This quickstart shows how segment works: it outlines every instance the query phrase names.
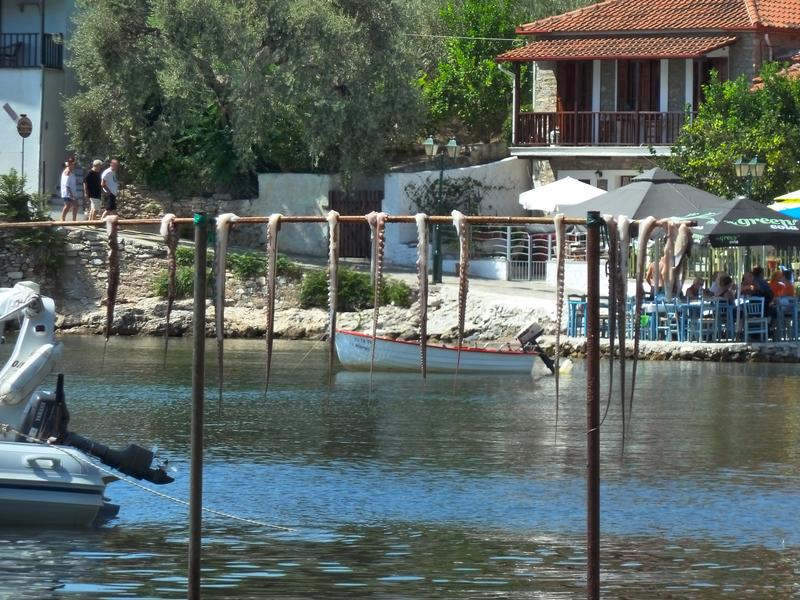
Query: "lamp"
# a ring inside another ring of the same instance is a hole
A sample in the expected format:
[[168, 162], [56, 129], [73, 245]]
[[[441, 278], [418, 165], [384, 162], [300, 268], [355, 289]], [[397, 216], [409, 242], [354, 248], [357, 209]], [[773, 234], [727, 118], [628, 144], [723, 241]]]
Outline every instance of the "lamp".
[[598, 179], [601, 179], [603, 177], [603, 173], [602, 170], [597, 169], [595, 172], [596, 175]]
[[[453, 159], [457, 157], [460, 149], [455, 137], [451, 137], [447, 144], [443, 148], [444, 152], [439, 152], [440, 148], [431, 135], [423, 142], [424, 152], [428, 158], [433, 158], [438, 155], [439, 159], [439, 173], [438, 196], [437, 201], [440, 208], [443, 201], [443, 176], [445, 164], [445, 156]], [[443, 262], [439, 224], [437, 223], [433, 225], [433, 262], [432, 283], [442, 283], [442, 262]]]
[[[747, 199], [752, 200], [752, 188], [754, 179], [761, 178], [764, 174], [766, 164], [758, 161], [757, 154], [752, 160], [746, 161], [740, 158], [733, 162], [735, 171], [737, 177], [742, 178], [746, 178], [747, 182]], [[748, 246], [745, 251], [744, 262], [745, 270], [749, 271], [751, 266], [750, 261], [750, 250]]]

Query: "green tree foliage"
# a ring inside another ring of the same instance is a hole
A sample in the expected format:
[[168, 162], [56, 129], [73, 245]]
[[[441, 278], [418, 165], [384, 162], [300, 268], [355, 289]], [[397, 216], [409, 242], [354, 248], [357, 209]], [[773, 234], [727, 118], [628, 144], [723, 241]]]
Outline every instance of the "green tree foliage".
[[[341, 268], [338, 272], [339, 283], [337, 301], [337, 310], [344, 312], [350, 312], [372, 307], [374, 298], [374, 293], [369, 274], [356, 271], [346, 268]], [[328, 308], [328, 283], [327, 272], [323, 270], [315, 270], [304, 275], [300, 292], [300, 301], [303, 308], [315, 307], [322, 308]], [[383, 292], [381, 301], [384, 305], [389, 303], [405, 307], [410, 307], [412, 294], [408, 285], [401, 281], [390, 279], [384, 279], [382, 288]]]
[[734, 81], [720, 82], [716, 76], [704, 90], [705, 98], [692, 122], [687, 124], [673, 147], [671, 156], [659, 160], [661, 165], [681, 176], [688, 182], [716, 194], [730, 198], [747, 193], [748, 182], [736, 176], [732, 162], [738, 159], [748, 160], [756, 156], [767, 165], [763, 178], [752, 181], [752, 198], [769, 204], [774, 197], [800, 186], [800, 79], [790, 79], [781, 74], [779, 64], [772, 63], [764, 66], [761, 72], [763, 87], [752, 91], [750, 81], [743, 76]]
[[381, 168], [388, 149], [416, 135], [419, 93], [412, 84], [419, 64], [415, 45], [400, 29], [414, 30], [418, 21], [420, 0], [376, 3], [353, 0], [76, 0], [75, 32], [70, 47], [81, 91], [66, 102], [68, 128], [74, 147], [87, 155], [120, 156], [134, 178], [185, 193], [223, 188], [233, 191], [243, 180], [252, 183], [255, 171], [319, 170], [352, 173]]
[[432, 30], [440, 37], [430, 64], [421, 75], [419, 81], [429, 108], [428, 129], [435, 131], [446, 129], [466, 135], [468, 139], [489, 141], [502, 133], [504, 123], [510, 116], [512, 82], [495, 61], [495, 56], [527, 42], [514, 34], [517, 26], [588, 4], [590, 0], [445, 0], [440, 7]]

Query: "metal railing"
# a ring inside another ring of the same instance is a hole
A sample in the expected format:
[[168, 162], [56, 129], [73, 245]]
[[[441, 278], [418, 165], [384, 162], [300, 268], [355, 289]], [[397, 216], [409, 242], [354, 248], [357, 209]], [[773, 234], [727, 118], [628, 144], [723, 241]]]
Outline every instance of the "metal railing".
[[[475, 225], [471, 228], [470, 259], [494, 259], [507, 261], [508, 280], [516, 281], [545, 280], [548, 261], [555, 260], [556, 256], [555, 233], [531, 231], [527, 226], [512, 226]], [[584, 230], [574, 228], [565, 235], [565, 258], [572, 260], [586, 260], [586, 234]], [[456, 255], [458, 247], [458, 241], [454, 232], [449, 228], [444, 228], [442, 240], [447, 255]]]
[[0, 68], [21, 68], [42, 67], [59, 69], [63, 69], [63, 35], [46, 33], [42, 36], [37, 33], [2, 33], [0, 37]]
[[676, 140], [688, 116], [682, 112], [629, 111], [611, 112], [574, 111], [572, 112], [527, 112], [518, 114], [515, 144], [521, 146], [567, 145], [565, 146], [590, 145], [638, 146], [643, 145], [670, 145]]

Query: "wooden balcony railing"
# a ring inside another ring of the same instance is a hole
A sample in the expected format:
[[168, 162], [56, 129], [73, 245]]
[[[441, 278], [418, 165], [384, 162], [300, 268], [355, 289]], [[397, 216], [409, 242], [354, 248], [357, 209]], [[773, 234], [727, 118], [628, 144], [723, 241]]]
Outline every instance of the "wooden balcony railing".
[[541, 146], [554, 145], [577, 146], [619, 146], [670, 145], [675, 141], [686, 120], [686, 114], [681, 112], [578, 112], [518, 113], [517, 123], [515, 144], [519, 146]]
[[[26, 68], [43, 66], [48, 68], [63, 69], [63, 43], [56, 43], [54, 34], [46, 34], [42, 35], [35, 33], [2, 33], [0, 37], [0, 68]], [[63, 40], [63, 36], [57, 36]]]

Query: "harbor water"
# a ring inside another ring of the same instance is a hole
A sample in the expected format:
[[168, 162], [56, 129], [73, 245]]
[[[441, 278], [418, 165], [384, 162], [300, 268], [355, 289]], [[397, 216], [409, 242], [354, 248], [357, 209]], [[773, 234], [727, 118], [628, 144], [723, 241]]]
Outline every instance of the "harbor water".
[[[202, 592], [204, 598], [585, 598], [585, 373], [582, 361], [561, 379], [557, 421], [554, 379], [539, 364], [533, 376], [465, 376], [374, 373], [335, 372], [329, 387], [325, 344], [276, 341], [270, 385], [265, 395], [264, 341], [226, 340], [223, 400], [218, 403], [215, 343], [208, 340], [205, 445]], [[639, 364], [630, 430], [623, 451], [620, 400], [615, 392], [602, 428], [601, 579], [604, 598], [787, 598], [800, 596], [800, 372], [796, 364], [733, 364], [690, 362], [643, 362]], [[105, 350], [102, 337], [65, 337], [63, 365], [72, 430], [111, 446], [153, 445], [174, 470], [175, 483], [160, 487], [116, 481], [108, 486], [107, 496], [121, 507], [118, 517], [91, 530], [0, 528], [0, 598], [186, 598], [191, 392], [191, 340], [171, 339], [166, 357], [160, 339], [113, 338]], [[608, 382], [606, 361], [602, 366], [604, 388]]]

